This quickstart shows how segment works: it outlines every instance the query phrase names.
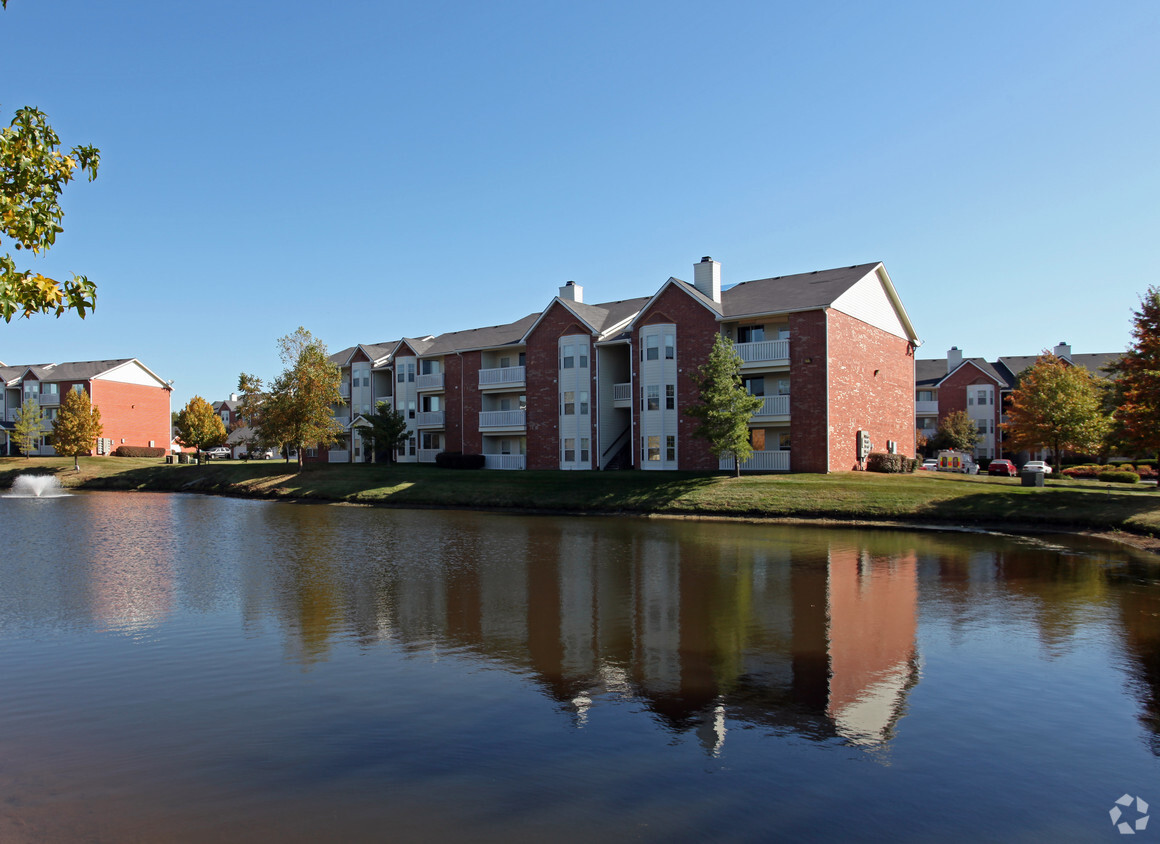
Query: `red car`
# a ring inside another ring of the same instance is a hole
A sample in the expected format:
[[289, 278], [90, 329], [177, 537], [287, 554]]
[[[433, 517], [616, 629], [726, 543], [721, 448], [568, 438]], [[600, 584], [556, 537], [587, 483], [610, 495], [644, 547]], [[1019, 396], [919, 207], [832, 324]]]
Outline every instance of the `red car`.
[[991, 461], [988, 467], [988, 475], [1001, 475], [1013, 477], [1018, 474], [1015, 466], [1010, 460], [1002, 459], [996, 459]]

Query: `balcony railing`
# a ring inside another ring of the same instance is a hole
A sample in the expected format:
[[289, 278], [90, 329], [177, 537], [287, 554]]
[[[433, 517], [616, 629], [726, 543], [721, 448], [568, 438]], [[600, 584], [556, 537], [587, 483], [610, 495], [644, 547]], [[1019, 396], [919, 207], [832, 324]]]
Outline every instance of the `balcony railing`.
[[444, 385], [444, 372], [435, 373], [421, 374], [417, 376], [416, 384], [417, 390], [430, 390], [443, 389]]
[[351, 388], [349, 383], [340, 383], [339, 388], [339, 393], [341, 397], [345, 398], [349, 398], [351, 394]]
[[617, 383], [613, 385], [613, 399], [614, 403], [626, 402], [629, 404], [615, 406], [631, 406], [632, 399], [631, 388], [631, 383]]
[[60, 397], [59, 393], [42, 393], [39, 398], [39, 407], [60, 406]]
[[437, 455], [444, 450], [440, 448], [434, 449], [418, 449], [418, 463], [434, 463]]
[[763, 406], [755, 412], [754, 416], [777, 416], [788, 415], [790, 411], [789, 400], [789, 395], [778, 395], [776, 396], [767, 396], [763, 397]]
[[499, 411], [484, 411], [479, 413], [479, 429], [490, 428], [503, 428], [522, 427], [526, 425], [526, 412], [522, 410], [503, 410]]
[[346, 463], [350, 462], [350, 454], [349, 450], [329, 450], [328, 455], [328, 461], [331, 463]]
[[484, 369], [479, 370], [479, 387], [515, 384], [525, 382], [525, 366], [513, 366], [500, 368]]
[[526, 455], [485, 454], [485, 469], [514, 470], [521, 470], [525, 469], [526, 463]]
[[929, 415], [938, 414], [938, 401], [936, 400], [915, 401], [915, 410], [916, 414]]
[[416, 427], [443, 427], [445, 418], [445, 411], [428, 411], [418, 413], [416, 419]]
[[734, 346], [744, 363], [782, 361], [788, 361], [789, 355], [789, 339], [738, 343]]
[[350, 425], [351, 417], [349, 413], [334, 413], [334, 420], [338, 423], [345, 426]]
[[388, 395], [386, 396], [379, 396], [375, 398], [375, 412], [378, 413], [378, 405], [384, 402], [393, 407], [393, 396]]
[[[741, 462], [741, 471], [790, 471], [790, 450], [776, 450], [774, 451], [755, 451], [749, 459]], [[719, 469], [723, 471], [734, 469], [733, 457], [720, 458]]]

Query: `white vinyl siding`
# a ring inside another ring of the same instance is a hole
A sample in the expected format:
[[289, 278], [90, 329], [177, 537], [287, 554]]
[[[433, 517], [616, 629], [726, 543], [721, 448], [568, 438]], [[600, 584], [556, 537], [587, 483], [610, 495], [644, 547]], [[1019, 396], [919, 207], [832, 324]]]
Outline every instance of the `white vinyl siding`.
[[643, 469], [676, 469], [679, 457], [677, 443], [679, 414], [676, 399], [678, 376], [676, 348], [676, 326], [671, 324], [651, 324], [640, 329], [640, 354], [636, 402], [639, 420], [638, 460]]
[[558, 339], [559, 358], [558, 381], [559, 409], [558, 426], [560, 442], [560, 469], [591, 469], [590, 441], [592, 428], [591, 401], [592, 380], [591, 375], [591, 338], [585, 335], [569, 335]]

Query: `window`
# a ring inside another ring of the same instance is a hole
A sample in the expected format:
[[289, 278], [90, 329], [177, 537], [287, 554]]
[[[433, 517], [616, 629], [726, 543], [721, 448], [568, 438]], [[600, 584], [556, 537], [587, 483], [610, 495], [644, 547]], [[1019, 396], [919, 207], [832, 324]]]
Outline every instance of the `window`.
[[575, 461], [575, 438], [564, 438], [563, 443], [563, 461], [570, 463]]
[[646, 410], [660, 410], [660, 390], [659, 385], [649, 385], [647, 388]]
[[435, 374], [438, 372], [437, 368], [437, 361], [431, 360], [422, 360], [420, 363], [420, 370], [421, 374]]
[[672, 410], [675, 409], [675, 385], [670, 384], [665, 385], [666, 397], [666, 409]]
[[659, 360], [659, 352], [660, 336], [654, 334], [645, 336], [645, 360]]
[[664, 337], [664, 342], [665, 360], [675, 360], [675, 337], [671, 334], [666, 334]]
[[676, 462], [676, 439], [675, 435], [666, 435], [666, 453], [665, 460], [669, 462]]
[[562, 349], [562, 368], [567, 369], [574, 368], [575, 364], [575, 345], [564, 345]]
[[511, 455], [511, 441], [506, 439], [501, 439], [499, 446], [501, 455]]
[[509, 368], [511, 365], [511, 358], [508, 356], [504, 356], [499, 359], [499, 368]]
[[402, 384], [405, 380], [405, 367], [400, 364], [397, 369], [397, 382]]
[[412, 435], [408, 440], [408, 450], [409, 456], [416, 456], [416, 437]]
[[579, 415], [587, 415], [589, 411], [588, 393], [582, 390], [579, 394]]
[[562, 415], [568, 416], [575, 414], [575, 391], [564, 391], [562, 399]]
[[750, 395], [757, 396], [765, 396], [764, 381], [764, 376], [753, 377], [743, 378], [743, 384]]
[[917, 394], [917, 401], [924, 402], [934, 401], [934, 395], [933, 391], [927, 390], [920, 390]]
[[440, 448], [440, 434], [436, 433], [424, 433], [422, 436], [422, 448], [428, 450], [432, 450]]
[[414, 419], [416, 415], [416, 403], [413, 399], [407, 402], [408, 418]]
[[72, 388], [74, 392], [81, 393], [85, 392], [84, 384], [74, 384]]
[[46, 383], [42, 385], [42, 394], [52, 396], [58, 394], [58, 383]]
[[778, 436], [778, 449], [787, 451], [790, 450], [790, 433], [780, 433]]
[[415, 364], [410, 363], [406, 365], [407, 371], [407, 378], [408, 382], [415, 382]]
[[739, 326], [737, 330], [738, 340], [739, 343], [757, 342], [764, 340], [764, 325], [757, 325], [753, 326]]
[[518, 366], [526, 366], [526, 352], [520, 352], [518, 356]]
[[589, 462], [590, 458], [590, 450], [589, 446], [590, 442], [589, 438], [580, 438], [580, 454], [579, 456], [580, 462], [585, 463]]
[[581, 368], [588, 368], [588, 348], [585, 344], [578, 347], [578, 366]]
[[512, 409], [512, 400], [507, 397], [500, 399], [500, 405], [499, 409], [502, 411], [507, 411]]
[[790, 378], [777, 378], [777, 395], [782, 396], [788, 396], [790, 393]]
[[649, 461], [660, 461], [661, 457], [660, 452], [660, 437], [656, 435], [651, 435], [647, 437], [646, 458]]

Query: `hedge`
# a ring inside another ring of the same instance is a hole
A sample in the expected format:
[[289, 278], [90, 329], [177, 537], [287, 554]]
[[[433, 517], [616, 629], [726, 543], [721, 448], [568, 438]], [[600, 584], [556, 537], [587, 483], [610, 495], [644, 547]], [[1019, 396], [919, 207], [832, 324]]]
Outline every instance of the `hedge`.
[[483, 469], [486, 461], [483, 454], [466, 454], [459, 452], [439, 452], [435, 458], [436, 466], [444, 468], [463, 469]]
[[866, 470], [883, 473], [907, 473], [914, 472], [920, 463], [919, 461], [900, 454], [878, 453], [870, 453], [867, 459]]
[[168, 453], [165, 448], [153, 447], [131, 446], [122, 445], [116, 448], [113, 453], [113, 456], [124, 457], [163, 457]]
[[1097, 475], [1097, 480], [1103, 482], [1125, 483], [1132, 484], [1140, 482], [1140, 475], [1132, 471], [1120, 470], [1107, 470]]

